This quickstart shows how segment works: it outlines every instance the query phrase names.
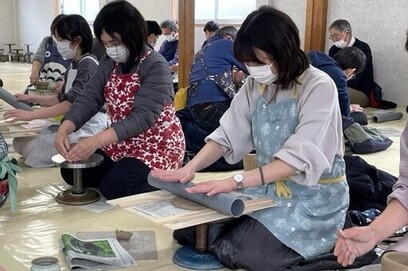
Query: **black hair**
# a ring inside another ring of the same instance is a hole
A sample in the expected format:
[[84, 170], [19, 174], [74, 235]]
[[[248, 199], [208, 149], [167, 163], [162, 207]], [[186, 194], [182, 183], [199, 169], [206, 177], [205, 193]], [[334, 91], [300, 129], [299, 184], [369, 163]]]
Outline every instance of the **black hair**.
[[60, 38], [73, 42], [77, 36], [81, 36], [81, 41], [80, 46], [82, 50], [82, 54], [90, 53], [92, 47], [93, 39], [92, 33], [88, 23], [85, 18], [80, 15], [74, 14], [72, 15], [68, 15], [62, 18], [56, 23], [53, 34], [55, 35], [55, 32], [57, 32]]
[[55, 27], [59, 20], [67, 16], [66, 14], [60, 14], [56, 16], [53, 20], [50, 26], [50, 33], [52, 34], [54, 33]]
[[347, 47], [343, 49], [340, 49], [332, 58], [338, 63], [341, 68], [341, 69], [345, 70], [351, 68], [351, 69], [355, 68], [356, 69], [355, 74], [357, 74], [361, 72], [365, 69], [367, 57], [361, 49], [354, 47]]
[[122, 0], [118, 0], [107, 3], [99, 12], [94, 22], [94, 32], [97, 38], [100, 40], [103, 29], [108, 34], [114, 38], [114, 33], [118, 33], [120, 35], [122, 43], [129, 49], [129, 56], [127, 60], [124, 64], [124, 70], [130, 70], [136, 60], [137, 60], [141, 57], [145, 43], [147, 39], [147, 25], [142, 15], [133, 5], [126, 1]]
[[219, 29], [220, 29], [219, 24], [214, 21], [208, 21], [205, 25], [203, 29], [204, 32], [208, 31], [210, 32], [214, 32]]
[[269, 6], [262, 6], [257, 10], [248, 15], [238, 31], [234, 44], [234, 53], [238, 61], [243, 62], [253, 62], [262, 63], [257, 57], [255, 53], [254, 48], [264, 51], [269, 55], [278, 71], [278, 77], [275, 82], [279, 88], [286, 89], [290, 87], [293, 83], [297, 83], [296, 78], [304, 72], [309, 66], [309, 60], [306, 54], [300, 48], [300, 41], [298, 29], [292, 19], [286, 14]]
[[408, 52], [408, 30], [407, 32], [407, 37], [405, 45], [405, 48]]
[[150, 20], [146, 20], [147, 26], [147, 34], [148, 36], [152, 34], [157, 35], [162, 35], [162, 30], [160, 26], [157, 21]]

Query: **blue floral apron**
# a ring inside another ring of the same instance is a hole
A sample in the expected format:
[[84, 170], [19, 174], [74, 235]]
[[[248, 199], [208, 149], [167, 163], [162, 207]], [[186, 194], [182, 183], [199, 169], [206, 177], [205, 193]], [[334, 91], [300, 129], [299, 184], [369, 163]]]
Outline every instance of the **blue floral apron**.
[[[329, 252], [333, 249], [336, 238], [337, 231], [343, 227], [349, 200], [348, 186], [345, 180], [340, 182], [319, 184], [310, 187], [300, 185], [287, 178], [284, 182], [291, 192], [291, 198], [277, 197], [276, 182], [262, 186], [246, 188], [244, 192], [250, 194], [260, 196], [266, 194], [272, 198], [277, 205], [271, 208], [255, 212], [250, 216], [262, 223], [271, 233], [283, 243], [307, 259]], [[281, 149], [289, 137], [294, 134], [298, 123], [297, 91], [295, 86], [291, 98], [283, 101], [269, 103], [262, 96], [258, 99], [256, 108], [252, 116], [252, 130], [258, 165], [264, 165], [274, 160], [274, 154]], [[345, 164], [342, 157], [335, 157], [331, 171], [322, 175], [321, 180], [345, 176]]]

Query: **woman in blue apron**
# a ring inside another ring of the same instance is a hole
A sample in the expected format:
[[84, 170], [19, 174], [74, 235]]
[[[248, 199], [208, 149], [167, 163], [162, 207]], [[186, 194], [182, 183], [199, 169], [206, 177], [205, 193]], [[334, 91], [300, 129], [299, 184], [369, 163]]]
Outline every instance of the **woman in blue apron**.
[[[234, 44], [235, 57], [247, 66], [250, 76], [232, 101], [231, 107], [220, 120], [220, 127], [207, 137], [205, 147], [184, 168], [174, 171], [154, 171], [152, 175], [166, 181], [177, 181], [186, 182], [192, 180], [195, 172], [209, 165], [223, 155], [228, 163], [236, 163], [252, 150], [256, 150], [257, 168], [221, 180], [204, 182], [187, 189], [191, 193], [204, 193], [210, 196], [222, 192], [237, 190], [259, 197], [270, 197], [277, 205], [225, 223], [222, 227], [210, 226], [209, 235], [209, 250], [226, 266], [233, 269], [241, 268], [249, 270], [280, 270], [330, 252], [333, 248], [338, 230], [343, 227], [349, 200], [348, 188], [345, 176], [341, 117], [335, 84], [326, 74], [309, 65], [308, 57], [300, 48], [298, 29], [289, 16], [275, 9], [265, 6], [250, 14], [241, 26]], [[176, 231], [175, 236], [180, 243], [187, 243], [188, 236]]]
[[[5, 112], [5, 116], [14, 118], [18, 120], [30, 121], [36, 119], [42, 119], [55, 118], [47, 120], [40, 134], [36, 136], [17, 138], [13, 139], [13, 147], [25, 160], [25, 164], [32, 167], [49, 167], [54, 165], [51, 158], [59, 152], [53, 146], [57, 130], [59, 126], [61, 117], [67, 112], [76, 99], [83, 91], [87, 82], [97, 69], [98, 63], [95, 56], [90, 54], [93, 38], [89, 25], [83, 17], [79, 15], [67, 15], [58, 21], [54, 29], [53, 37], [59, 52], [64, 58], [72, 60], [65, 76], [65, 81], [61, 94], [48, 96], [40, 95], [19, 95], [17, 99], [25, 101], [37, 103], [48, 106], [39, 110], [31, 111], [27, 111], [16, 109]], [[97, 112], [92, 118], [73, 134], [69, 136], [71, 141], [77, 143], [80, 138], [92, 136], [105, 129], [108, 125], [108, 120], [107, 115], [102, 112]]]

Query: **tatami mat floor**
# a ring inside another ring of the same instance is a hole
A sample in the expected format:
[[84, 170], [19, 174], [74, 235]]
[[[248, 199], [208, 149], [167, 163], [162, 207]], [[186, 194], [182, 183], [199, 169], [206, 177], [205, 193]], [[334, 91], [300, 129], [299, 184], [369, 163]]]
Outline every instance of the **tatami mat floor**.
[[[28, 270], [32, 259], [42, 256], [55, 256], [59, 258], [62, 266], [62, 270], [67, 270], [58, 242], [59, 236], [65, 232], [73, 233], [87, 231], [113, 231], [120, 229], [134, 231], [154, 231], [158, 253], [157, 260], [140, 261], [137, 267], [127, 270], [187, 270], [173, 264], [171, 258], [178, 246], [172, 238], [172, 231], [159, 226], [144, 218], [131, 214], [125, 210], [110, 208], [106, 205], [96, 206], [89, 208], [62, 205], [55, 202], [54, 198], [56, 194], [66, 188], [60, 176], [58, 168], [35, 169], [25, 168], [19, 176], [18, 203], [18, 209], [17, 213], [11, 213], [8, 203], [0, 210], [0, 265], [8, 271], [19, 271]], [[362, 155], [365, 160], [371, 164], [394, 175], [398, 176], [399, 153], [399, 136], [405, 124], [407, 117], [404, 104], [395, 109], [404, 113], [404, 118], [400, 120], [382, 123], [369, 123], [374, 127], [384, 131], [394, 142], [390, 148], [382, 152], [366, 155]], [[4, 83], [4, 88], [13, 93], [23, 92], [29, 82], [30, 65], [21, 63], [0, 63], [0, 78]], [[208, 174], [199, 176], [197, 178], [220, 177], [228, 175], [228, 173]], [[375, 109], [367, 108], [366, 112], [370, 115]], [[14, 156], [19, 157], [14, 152]]]

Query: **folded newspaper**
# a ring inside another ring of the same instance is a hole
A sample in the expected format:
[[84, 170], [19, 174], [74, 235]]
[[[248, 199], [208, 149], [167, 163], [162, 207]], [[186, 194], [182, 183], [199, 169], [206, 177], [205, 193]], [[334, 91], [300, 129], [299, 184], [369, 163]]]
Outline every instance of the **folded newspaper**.
[[123, 268], [131, 267], [136, 265], [136, 261], [134, 259], [120, 244], [117, 239], [113, 238], [100, 239], [84, 240], [79, 239], [68, 233], [61, 235], [61, 244], [66, 260], [68, 266], [70, 270], [105, 270]]

